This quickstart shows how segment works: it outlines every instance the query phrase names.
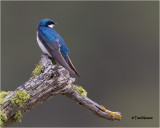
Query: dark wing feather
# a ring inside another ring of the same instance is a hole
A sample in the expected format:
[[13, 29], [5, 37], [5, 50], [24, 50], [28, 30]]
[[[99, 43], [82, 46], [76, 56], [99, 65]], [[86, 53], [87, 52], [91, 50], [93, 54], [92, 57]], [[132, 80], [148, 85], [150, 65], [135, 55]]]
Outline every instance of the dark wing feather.
[[80, 75], [76, 70], [69, 57], [68, 55], [68, 63], [71, 69], [80, 77]]

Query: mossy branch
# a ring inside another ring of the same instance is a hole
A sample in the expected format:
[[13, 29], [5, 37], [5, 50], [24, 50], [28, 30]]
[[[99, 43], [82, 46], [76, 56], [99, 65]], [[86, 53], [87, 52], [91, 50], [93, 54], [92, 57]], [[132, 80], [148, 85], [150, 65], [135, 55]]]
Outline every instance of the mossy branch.
[[31, 110], [35, 107], [40, 104], [44, 101], [51, 98], [57, 94], [61, 94], [66, 96], [72, 99], [78, 103], [82, 106], [88, 109], [95, 114], [100, 117], [110, 120], [120, 120], [121, 116], [120, 112], [113, 112], [107, 109], [102, 105], [100, 105], [93, 101], [87, 97], [87, 92], [81, 86], [73, 85], [73, 83], [75, 79], [71, 77], [67, 70], [66, 70], [61, 66], [53, 64], [52, 60], [50, 60], [48, 56], [44, 54], [43, 54], [39, 63], [36, 67], [32, 73], [32, 77], [25, 83], [20, 86], [14, 91], [10, 92], [6, 92], [2, 91], [0, 94], [0, 115], [1, 117], [0, 124], [2, 127], [7, 126], [9, 126], [14, 123], [18, 120], [21, 121], [21, 118], [23, 114]]

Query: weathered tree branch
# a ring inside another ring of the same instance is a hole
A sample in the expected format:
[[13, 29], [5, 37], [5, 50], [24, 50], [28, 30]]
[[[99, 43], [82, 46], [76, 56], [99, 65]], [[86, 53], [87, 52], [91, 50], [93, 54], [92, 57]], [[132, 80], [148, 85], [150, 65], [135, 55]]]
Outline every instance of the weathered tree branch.
[[[1, 117], [6, 115], [6, 118], [1, 119], [1, 125], [4, 126], [9, 126], [13, 123], [20, 119], [20, 116], [29, 111], [38, 105], [47, 100], [58, 94], [66, 95], [68, 97], [72, 99], [78, 103], [82, 106], [88, 109], [95, 114], [100, 117], [111, 120], [120, 120], [122, 115], [118, 112], [113, 112], [106, 109], [103, 106], [96, 103], [87, 97], [86, 97], [80, 93], [73, 87], [73, 82], [76, 80], [70, 76], [67, 70], [65, 70], [62, 66], [56, 65], [54, 65], [50, 58], [46, 55], [43, 54], [39, 63], [40, 69], [40, 73], [36, 75], [35, 74], [25, 83], [16, 89], [15, 91], [11, 92], [5, 96], [3, 100], [4, 102], [1, 106]], [[25, 92], [19, 94], [20, 91]], [[35, 71], [37, 74], [38, 70], [36, 68], [37, 72]], [[19, 98], [20, 96], [20, 99], [16, 99], [17, 97]]]

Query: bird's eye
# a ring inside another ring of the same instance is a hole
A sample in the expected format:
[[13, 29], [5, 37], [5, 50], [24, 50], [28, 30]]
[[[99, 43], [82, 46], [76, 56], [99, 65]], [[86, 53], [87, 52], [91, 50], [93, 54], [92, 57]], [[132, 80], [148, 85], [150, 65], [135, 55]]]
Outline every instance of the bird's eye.
[[49, 20], [48, 25], [53, 24], [54, 24], [54, 23], [50, 21]]

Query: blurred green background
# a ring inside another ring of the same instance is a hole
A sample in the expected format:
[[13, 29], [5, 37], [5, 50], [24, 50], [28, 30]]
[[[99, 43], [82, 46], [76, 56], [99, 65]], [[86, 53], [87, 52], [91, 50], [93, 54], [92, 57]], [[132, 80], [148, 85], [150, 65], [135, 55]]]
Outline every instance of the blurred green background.
[[[159, 105], [158, 66], [159, 28], [159, 17], [158, 2], [108, 2], [53, 2], [7, 2], [2, 1], [2, 30], [2, 36], [2, 52], [2, 79], [2, 90], [14, 90], [20, 85], [29, 79], [32, 71], [40, 59], [41, 51], [36, 41], [36, 31], [39, 21], [44, 18], [49, 18], [53, 20], [58, 24], [55, 28], [58, 33], [62, 36], [71, 52], [70, 57], [73, 63], [81, 75], [81, 77], [76, 79], [76, 84], [82, 85], [88, 92], [88, 97], [100, 104], [104, 105], [108, 109], [114, 111], [121, 111], [123, 118], [121, 121], [109, 121], [98, 117], [94, 115], [87, 110], [82, 108], [73, 101], [64, 96], [59, 95], [45, 102], [31, 111], [24, 115], [21, 123], [15, 123], [13, 127], [38, 127], [79, 126], [94, 127], [92, 126], [103, 127], [111, 126], [118, 127], [122, 126], [133, 127], [158, 126], [159, 116]], [[147, 116], [154, 118], [150, 120], [132, 120], [131, 116]]]

